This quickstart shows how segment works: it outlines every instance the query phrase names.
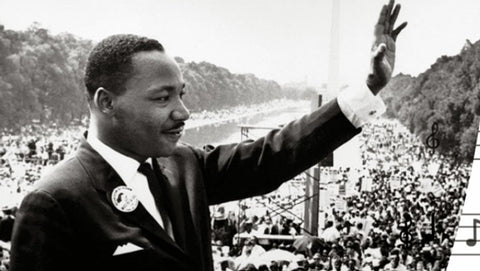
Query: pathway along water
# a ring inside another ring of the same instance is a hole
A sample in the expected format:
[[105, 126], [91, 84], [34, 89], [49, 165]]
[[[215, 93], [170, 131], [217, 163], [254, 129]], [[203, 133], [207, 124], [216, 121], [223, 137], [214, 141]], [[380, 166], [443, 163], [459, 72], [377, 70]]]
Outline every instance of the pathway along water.
[[[190, 129], [186, 129], [185, 134], [182, 138], [182, 141], [197, 147], [201, 147], [207, 144], [214, 145], [239, 142], [241, 140], [240, 125], [244, 124], [249, 125], [275, 127], [285, 124], [306, 114], [310, 111], [310, 107], [300, 106], [281, 109], [266, 113], [262, 113], [240, 118], [226, 122], [221, 122], [214, 124], [206, 125]], [[268, 132], [268, 130], [252, 130], [250, 134], [254, 138], [262, 136]]]

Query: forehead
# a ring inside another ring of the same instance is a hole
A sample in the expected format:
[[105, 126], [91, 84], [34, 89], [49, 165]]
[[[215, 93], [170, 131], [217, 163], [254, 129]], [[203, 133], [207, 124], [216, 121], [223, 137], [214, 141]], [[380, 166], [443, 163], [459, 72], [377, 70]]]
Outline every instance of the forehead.
[[136, 53], [132, 56], [132, 72], [127, 84], [132, 83], [136, 85], [136, 87], [148, 87], [152, 84], [157, 84], [172, 85], [183, 84], [183, 78], [178, 64], [169, 56], [163, 52], [158, 51], [144, 51]]

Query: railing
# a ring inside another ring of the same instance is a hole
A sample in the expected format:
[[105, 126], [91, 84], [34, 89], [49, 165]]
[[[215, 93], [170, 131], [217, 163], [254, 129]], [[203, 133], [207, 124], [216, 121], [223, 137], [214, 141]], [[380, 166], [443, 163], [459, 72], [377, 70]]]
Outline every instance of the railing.
[[258, 240], [258, 244], [261, 245], [268, 245], [270, 241], [289, 241], [293, 242], [298, 239], [299, 239], [305, 236], [303, 235], [282, 235], [262, 234], [254, 234], [243, 232], [244, 233], [236, 234], [234, 235], [233, 239], [237, 241], [238, 244], [241, 239], [247, 239], [252, 237], [253, 235]]

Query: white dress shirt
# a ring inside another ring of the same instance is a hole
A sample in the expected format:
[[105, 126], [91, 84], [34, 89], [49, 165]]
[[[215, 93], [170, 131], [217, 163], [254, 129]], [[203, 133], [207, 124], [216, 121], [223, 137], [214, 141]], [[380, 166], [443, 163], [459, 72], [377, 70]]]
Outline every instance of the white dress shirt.
[[358, 128], [369, 122], [384, 113], [386, 109], [385, 105], [383, 101], [379, 96], [375, 96], [365, 85], [364, 87], [351, 87], [339, 93], [337, 101], [342, 112], [346, 117], [354, 126], [354, 127]]
[[[124, 182], [127, 187], [131, 188], [138, 199], [148, 212], [162, 228], [164, 228], [163, 221], [159, 212], [155, 204], [155, 201], [149, 188], [146, 176], [139, 172], [138, 171], [140, 164], [139, 162], [114, 150], [100, 141], [97, 137], [97, 133], [91, 125], [87, 139], [87, 141], [95, 151], [97, 151], [108, 164], [110, 164]], [[152, 165], [151, 157], [146, 162]]]

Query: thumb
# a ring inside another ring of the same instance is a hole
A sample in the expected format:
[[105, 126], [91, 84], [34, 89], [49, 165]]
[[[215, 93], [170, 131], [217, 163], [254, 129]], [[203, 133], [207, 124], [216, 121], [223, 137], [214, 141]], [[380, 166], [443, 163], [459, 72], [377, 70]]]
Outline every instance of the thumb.
[[381, 62], [383, 58], [384, 58], [386, 50], [386, 45], [383, 43], [381, 43], [376, 49], [374, 52], [373, 57], [375, 63]]

